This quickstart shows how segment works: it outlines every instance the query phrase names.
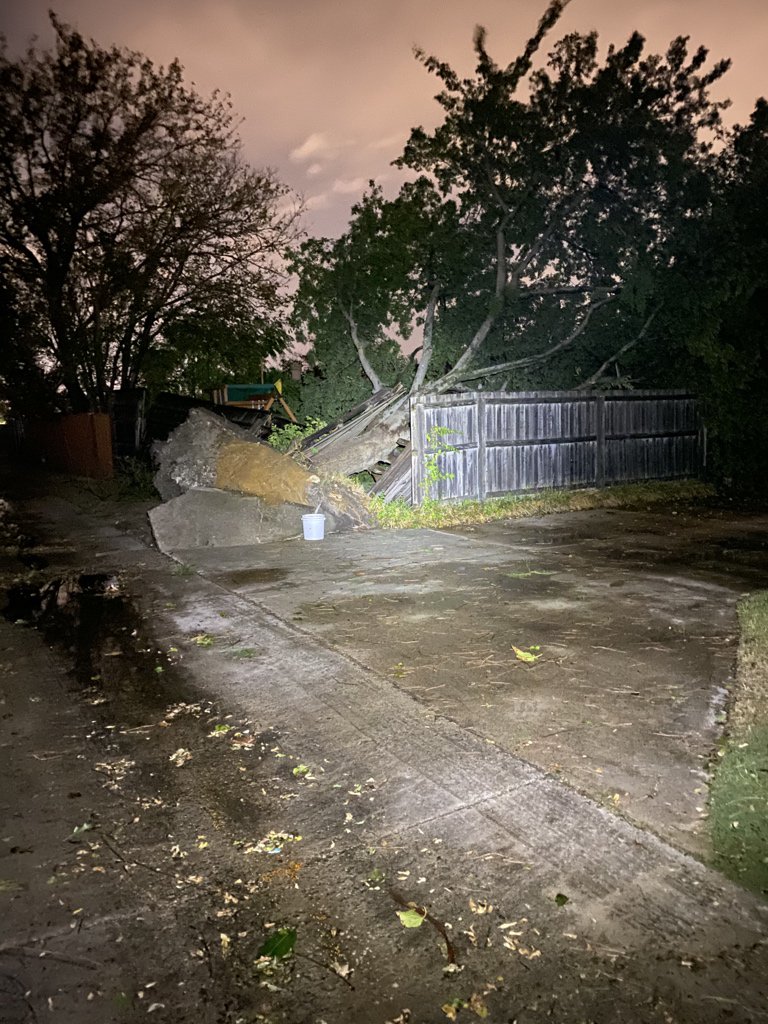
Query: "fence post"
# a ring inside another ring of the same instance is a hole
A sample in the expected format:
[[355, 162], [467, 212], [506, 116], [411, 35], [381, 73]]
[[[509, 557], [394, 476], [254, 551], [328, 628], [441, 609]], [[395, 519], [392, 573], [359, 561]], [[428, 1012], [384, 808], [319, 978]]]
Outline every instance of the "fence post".
[[604, 396], [598, 396], [596, 400], [595, 414], [596, 418], [596, 449], [595, 472], [595, 483], [598, 488], [605, 486], [606, 470], [606, 433], [605, 429], [606, 413], [606, 400]]
[[487, 493], [487, 475], [486, 426], [485, 422], [486, 404], [486, 397], [484, 393], [478, 391], [476, 404], [477, 426], [477, 496], [479, 501], [485, 501]]
[[411, 493], [412, 505], [416, 507], [420, 506], [423, 500], [425, 444], [423, 425], [424, 421], [424, 407], [420, 395], [413, 395], [410, 402], [411, 440]]

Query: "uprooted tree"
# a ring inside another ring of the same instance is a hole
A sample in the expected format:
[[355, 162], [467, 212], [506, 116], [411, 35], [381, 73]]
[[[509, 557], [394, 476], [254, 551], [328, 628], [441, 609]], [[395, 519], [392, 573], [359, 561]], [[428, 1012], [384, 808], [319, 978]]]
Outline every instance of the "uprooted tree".
[[[705, 48], [690, 52], [685, 38], [675, 39], [664, 55], [646, 54], [643, 38], [635, 32], [623, 47], [610, 47], [601, 63], [596, 34], [570, 34], [555, 44], [546, 62], [535, 67], [535, 57], [567, 4], [553, 0], [521, 55], [504, 67], [488, 55], [484, 31], [477, 29], [474, 42], [477, 61], [475, 76], [462, 80], [448, 64], [418, 51], [416, 56], [441, 83], [442, 121], [433, 132], [414, 128], [398, 164], [421, 175], [388, 204], [374, 187], [354, 210], [349, 229], [336, 243], [314, 241], [305, 247], [294, 317], [297, 331], [315, 343], [311, 358], [321, 367], [343, 352], [355, 354], [374, 393], [387, 384], [382, 357], [396, 336], [417, 327], [424, 334], [418, 365], [410, 368], [411, 388], [437, 392], [468, 385], [498, 388], [537, 386], [544, 380], [560, 386], [592, 386], [650, 338], [661, 300], [660, 282], [676, 259], [677, 226], [707, 210], [716, 191], [715, 150], [724, 137], [720, 104], [708, 92], [729, 67], [726, 61], [709, 66]], [[380, 458], [403, 428], [404, 406], [399, 421], [390, 408], [387, 423], [372, 426], [381, 433]], [[370, 460], [370, 436], [363, 457]]]
[[0, 60], [0, 269], [0, 320], [12, 342], [0, 350], [0, 386], [13, 405], [81, 410], [108, 409], [113, 389], [138, 385], [155, 360], [158, 375], [168, 366], [178, 373], [202, 360], [216, 376], [231, 363], [281, 349], [285, 340], [278, 321], [282, 305], [279, 255], [294, 232], [297, 209], [286, 189], [270, 171], [253, 171], [242, 159], [229, 100], [217, 95], [205, 100], [185, 85], [179, 63], [159, 69], [141, 55], [119, 48], [103, 49], [50, 16], [57, 38], [51, 51], [31, 49], [20, 60], [9, 57], [4, 40]]

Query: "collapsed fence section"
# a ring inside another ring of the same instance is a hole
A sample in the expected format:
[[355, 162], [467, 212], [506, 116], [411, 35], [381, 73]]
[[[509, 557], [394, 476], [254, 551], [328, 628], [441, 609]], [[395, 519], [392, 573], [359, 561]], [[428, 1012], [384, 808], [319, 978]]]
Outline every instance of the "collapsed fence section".
[[508, 494], [554, 488], [600, 487], [619, 483], [694, 477], [700, 474], [704, 451], [695, 396], [683, 391], [638, 391], [615, 393], [577, 392], [478, 392], [442, 395], [417, 395], [411, 400], [412, 498], [414, 505], [426, 500], [484, 499]]

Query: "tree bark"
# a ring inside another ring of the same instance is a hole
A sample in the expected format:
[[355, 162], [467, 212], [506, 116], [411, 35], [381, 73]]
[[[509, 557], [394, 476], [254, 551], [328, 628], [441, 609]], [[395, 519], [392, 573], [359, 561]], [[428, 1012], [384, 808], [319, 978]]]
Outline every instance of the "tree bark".
[[422, 387], [427, 374], [433, 351], [433, 337], [434, 321], [437, 302], [441, 290], [439, 284], [435, 284], [431, 291], [425, 318], [421, 358], [410, 390], [412, 394], [417, 393]]
[[368, 359], [365, 349], [364, 343], [360, 340], [356, 321], [350, 311], [341, 306], [342, 314], [349, 324], [351, 337], [359, 358], [362, 367], [372, 386], [373, 392], [375, 393], [383, 389], [384, 385]]

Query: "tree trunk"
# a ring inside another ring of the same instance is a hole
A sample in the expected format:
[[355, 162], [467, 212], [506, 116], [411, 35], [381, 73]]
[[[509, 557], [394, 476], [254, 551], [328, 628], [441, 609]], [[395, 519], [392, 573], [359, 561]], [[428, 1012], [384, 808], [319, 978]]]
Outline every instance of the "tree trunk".
[[393, 403], [374, 413], [371, 418], [357, 429], [354, 421], [341, 427], [328, 443], [313, 454], [311, 450], [307, 453], [313, 467], [328, 472], [350, 475], [371, 470], [378, 462], [388, 462], [391, 454], [400, 439], [406, 440], [410, 439], [410, 405], [408, 396], [402, 396]]

